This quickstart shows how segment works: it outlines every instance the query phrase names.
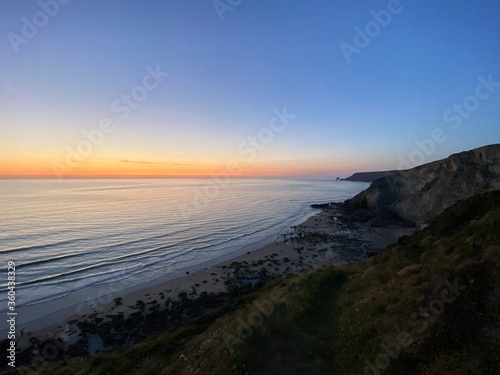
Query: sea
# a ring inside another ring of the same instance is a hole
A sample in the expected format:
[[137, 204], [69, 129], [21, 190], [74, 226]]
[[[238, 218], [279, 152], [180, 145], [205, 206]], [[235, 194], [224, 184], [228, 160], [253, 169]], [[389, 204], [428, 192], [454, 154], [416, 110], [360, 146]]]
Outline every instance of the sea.
[[16, 266], [16, 306], [42, 306], [50, 302], [57, 307], [58, 300], [77, 292], [119, 282], [130, 287], [165, 279], [244, 252], [253, 250], [272, 242], [317, 211], [310, 208], [311, 204], [346, 200], [365, 189], [369, 184], [328, 179], [232, 179], [196, 178], [188, 179], [173, 178], [169, 179], [80, 179], [52, 180], [34, 179], [0, 180], [0, 267], [4, 269], [0, 283], [0, 315], [7, 311], [7, 262], [14, 262]]

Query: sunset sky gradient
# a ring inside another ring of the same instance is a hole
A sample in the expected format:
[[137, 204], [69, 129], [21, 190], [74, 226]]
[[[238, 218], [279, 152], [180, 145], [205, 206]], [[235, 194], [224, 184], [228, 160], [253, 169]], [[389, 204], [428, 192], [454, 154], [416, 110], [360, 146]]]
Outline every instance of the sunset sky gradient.
[[[36, 1], [3, 0], [0, 5], [0, 177], [57, 177], [57, 167], [64, 177], [207, 176], [225, 171], [229, 162], [238, 167], [238, 176], [277, 176], [332, 177], [349, 175], [353, 171], [395, 169], [418, 148], [416, 142], [429, 138], [434, 130], [441, 127], [447, 139], [426, 156], [424, 162], [440, 159], [452, 153], [498, 142], [500, 111], [500, 86], [455, 128], [443, 117], [447, 110], [474, 94], [482, 76], [500, 82], [500, 3], [494, 0], [472, 1], [432, 0], [400, 1], [401, 11], [348, 63], [339, 46], [342, 42], [354, 44], [355, 28], [363, 29], [373, 18], [371, 11], [386, 10], [388, 1], [263, 1], [244, 1], [220, 18], [211, 1], [181, 0], [155, 1], [71, 1], [60, 9], [16, 54], [11, 42], [12, 33], [22, 36], [23, 16], [30, 21], [41, 8]], [[82, 132], [98, 129], [103, 119], [110, 119], [113, 128], [80, 160], [67, 156], [87, 139]], [[149, 90], [136, 89], [135, 93], [147, 96], [126, 115], [121, 98], [146, 82]], [[284, 109], [297, 117], [273, 122], [280, 131], [272, 130], [272, 119]], [[157, 68], [170, 74], [159, 81], [144, 78]], [[266, 143], [251, 147], [251, 137], [266, 136]]]

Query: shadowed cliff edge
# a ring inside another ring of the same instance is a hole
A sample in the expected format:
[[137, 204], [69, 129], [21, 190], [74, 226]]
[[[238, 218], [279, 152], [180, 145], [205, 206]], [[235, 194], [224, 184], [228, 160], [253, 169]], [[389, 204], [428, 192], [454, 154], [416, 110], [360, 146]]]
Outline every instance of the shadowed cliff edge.
[[374, 171], [372, 172], [357, 172], [350, 176], [342, 180], [348, 181], [363, 182], [370, 182], [370, 183], [391, 173], [395, 171]]
[[371, 214], [376, 225], [383, 225], [388, 222], [400, 220], [413, 225], [426, 223], [432, 218], [459, 200], [470, 197], [476, 194], [500, 188], [500, 144], [495, 144], [455, 154], [445, 159], [426, 164], [409, 170], [394, 171], [373, 182], [370, 187], [353, 198], [344, 202], [347, 208], [366, 210]]

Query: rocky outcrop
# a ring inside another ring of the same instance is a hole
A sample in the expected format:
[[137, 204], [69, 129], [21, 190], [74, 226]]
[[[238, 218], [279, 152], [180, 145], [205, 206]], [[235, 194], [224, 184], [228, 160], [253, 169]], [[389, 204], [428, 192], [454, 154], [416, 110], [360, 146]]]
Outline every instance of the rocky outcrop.
[[358, 172], [344, 179], [345, 181], [364, 182], [372, 182], [389, 174], [393, 172], [394, 171], [375, 171], [373, 172]]
[[392, 172], [373, 182], [370, 187], [353, 198], [345, 202], [346, 207], [369, 210], [373, 216], [375, 222], [382, 223], [396, 219], [402, 220], [411, 224], [425, 223], [448, 207], [460, 200], [486, 191], [500, 189], [500, 144], [495, 144], [455, 154], [445, 159], [427, 164], [411, 169]]
[[325, 203], [327, 204], [313, 204], [309, 207], [316, 209], [323, 209], [328, 208], [330, 207], [330, 203]]

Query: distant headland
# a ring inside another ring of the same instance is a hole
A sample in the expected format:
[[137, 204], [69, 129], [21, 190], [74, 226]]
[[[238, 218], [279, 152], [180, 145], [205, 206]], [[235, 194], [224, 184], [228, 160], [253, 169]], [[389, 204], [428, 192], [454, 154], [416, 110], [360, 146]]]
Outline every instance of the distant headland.
[[393, 171], [373, 171], [371, 172], [358, 172], [342, 180], [345, 180], [343, 181], [364, 182], [368, 182], [370, 183], [389, 174], [395, 172]]

